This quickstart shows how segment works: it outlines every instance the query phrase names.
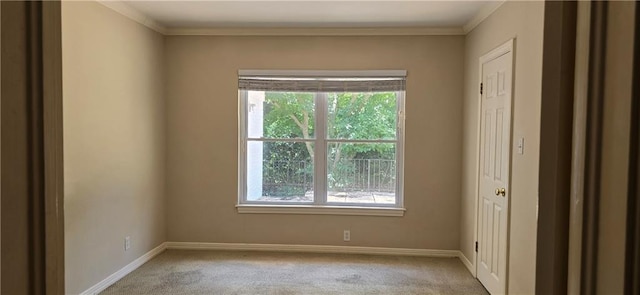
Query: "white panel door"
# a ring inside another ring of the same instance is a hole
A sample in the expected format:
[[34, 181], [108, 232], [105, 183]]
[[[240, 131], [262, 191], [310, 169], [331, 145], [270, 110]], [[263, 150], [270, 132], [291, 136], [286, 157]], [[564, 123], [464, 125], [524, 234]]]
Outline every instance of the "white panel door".
[[480, 133], [480, 154], [478, 216], [478, 234], [477, 277], [491, 294], [505, 294], [506, 288], [508, 200], [509, 195], [511, 119], [511, 91], [512, 51], [503, 54], [482, 64], [481, 126]]

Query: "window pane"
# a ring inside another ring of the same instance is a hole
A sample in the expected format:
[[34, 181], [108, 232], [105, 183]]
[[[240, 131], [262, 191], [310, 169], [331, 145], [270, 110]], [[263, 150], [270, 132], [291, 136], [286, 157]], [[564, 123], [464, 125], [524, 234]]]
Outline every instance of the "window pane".
[[284, 92], [247, 91], [248, 123], [248, 138], [314, 138], [314, 133], [315, 114], [314, 93]]
[[302, 142], [270, 142], [248, 141], [247, 146], [247, 201], [280, 202], [313, 202], [313, 144]]
[[391, 204], [395, 204], [396, 196], [396, 143], [329, 143], [328, 147], [327, 176], [327, 202]]
[[328, 138], [335, 139], [373, 140], [388, 139], [396, 139], [396, 133], [397, 111], [395, 92], [375, 92], [371, 93], [328, 93], [328, 118], [327, 124]]

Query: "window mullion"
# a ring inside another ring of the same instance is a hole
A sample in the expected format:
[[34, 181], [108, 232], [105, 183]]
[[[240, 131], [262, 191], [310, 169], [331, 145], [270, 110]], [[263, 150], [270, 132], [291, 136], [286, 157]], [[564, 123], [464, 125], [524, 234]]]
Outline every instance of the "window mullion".
[[240, 180], [239, 183], [238, 194], [239, 192], [239, 203], [245, 203], [247, 200], [247, 175], [248, 171], [247, 162], [247, 137], [248, 115], [247, 113], [248, 109], [247, 107], [248, 103], [248, 94], [246, 90], [240, 90], [239, 109], [239, 139], [240, 139], [238, 143], [241, 151], [239, 155], [239, 167], [238, 171]]
[[399, 90], [396, 94], [396, 106], [397, 110], [396, 117], [397, 122], [396, 131], [396, 204], [397, 207], [404, 207], [404, 146], [405, 124], [405, 93]]
[[327, 147], [326, 148], [327, 102], [326, 93], [315, 93], [315, 119], [315, 135], [316, 139], [315, 143], [314, 162], [315, 169], [314, 174], [314, 203], [318, 205], [326, 204], [327, 196], [326, 187], [327, 176], [326, 161], [327, 157], [326, 153]]

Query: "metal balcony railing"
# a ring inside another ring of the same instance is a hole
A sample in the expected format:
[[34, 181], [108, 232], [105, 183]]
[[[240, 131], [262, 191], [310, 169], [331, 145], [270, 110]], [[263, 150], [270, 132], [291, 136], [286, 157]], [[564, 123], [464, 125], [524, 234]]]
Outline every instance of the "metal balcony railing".
[[[354, 192], [358, 191], [369, 192], [383, 192], [390, 193], [395, 192], [396, 184], [396, 169], [395, 160], [377, 159], [344, 159], [334, 164], [329, 162], [327, 179], [329, 191], [340, 192]], [[263, 161], [263, 195], [270, 196], [303, 195], [313, 190], [313, 165], [307, 161]]]

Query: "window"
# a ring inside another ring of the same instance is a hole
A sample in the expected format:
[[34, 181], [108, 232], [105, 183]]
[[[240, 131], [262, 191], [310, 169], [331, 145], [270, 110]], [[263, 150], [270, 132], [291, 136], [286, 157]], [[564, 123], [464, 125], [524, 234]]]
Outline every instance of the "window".
[[404, 96], [406, 72], [402, 71], [313, 72], [301, 71], [239, 71], [240, 122], [239, 181], [240, 204], [340, 206], [369, 207], [402, 207], [403, 128]]

